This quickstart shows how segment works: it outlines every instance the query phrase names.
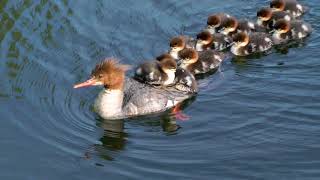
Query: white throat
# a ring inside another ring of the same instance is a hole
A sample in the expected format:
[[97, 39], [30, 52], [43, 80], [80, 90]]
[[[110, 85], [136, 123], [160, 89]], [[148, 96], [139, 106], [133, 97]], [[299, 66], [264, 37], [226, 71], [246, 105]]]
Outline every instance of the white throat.
[[203, 44], [198, 42], [196, 44], [196, 51], [203, 51], [204, 49], [203, 48]]
[[170, 54], [174, 59], [178, 59], [178, 52], [180, 52], [176, 50], [172, 50], [171, 49]]
[[123, 97], [124, 95], [122, 90], [107, 90], [105, 89], [101, 91], [95, 101], [94, 108], [97, 113], [103, 118], [108, 118], [117, 116], [122, 115]]
[[165, 80], [164, 85], [168, 85], [173, 84], [175, 77], [175, 71], [169, 70], [170, 71], [166, 71], [166, 73], [168, 77], [166, 81]]

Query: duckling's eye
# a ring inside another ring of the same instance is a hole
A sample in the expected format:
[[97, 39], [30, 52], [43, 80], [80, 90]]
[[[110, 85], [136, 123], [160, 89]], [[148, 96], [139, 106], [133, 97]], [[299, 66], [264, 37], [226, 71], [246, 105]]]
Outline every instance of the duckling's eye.
[[103, 76], [104, 75], [100, 74], [99, 73], [98, 78], [102, 78]]

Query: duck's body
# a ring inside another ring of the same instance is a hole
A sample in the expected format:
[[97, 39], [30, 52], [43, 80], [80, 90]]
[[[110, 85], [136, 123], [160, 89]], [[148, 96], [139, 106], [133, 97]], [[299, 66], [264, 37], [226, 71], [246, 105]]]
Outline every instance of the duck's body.
[[226, 13], [216, 13], [218, 14], [213, 14], [208, 17], [207, 22], [207, 26], [205, 30], [209, 31], [212, 34], [218, 33], [224, 26], [227, 20], [228, 19], [232, 17], [232, 16]]
[[96, 66], [91, 75], [92, 78], [82, 83], [75, 85], [74, 88], [89, 86], [103, 85], [104, 89], [99, 94], [94, 104], [94, 109], [102, 118], [109, 119], [117, 119], [160, 112], [164, 111], [171, 108], [194, 95], [194, 93], [184, 92], [172, 87], [157, 87], [143, 83], [131, 78], [125, 78], [126, 66], [118, 64], [117, 60], [110, 59], [104, 61]]
[[175, 60], [171, 58], [166, 58], [161, 61], [155, 61], [157, 60], [151, 61], [147, 61], [143, 63], [138, 66], [135, 72], [134, 78], [143, 83], [154, 85], [170, 85], [174, 83], [176, 69], [177, 67]]
[[179, 103], [191, 97], [194, 94], [180, 91], [172, 87], [165, 87], [167, 88], [151, 86], [143, 83], [141, 83], [131, 78], [127, 78], [124, 87], [123, 91], [109, 91], [105, 89], [101, 91], [96, 99], [94, 106], [95, 111], [103, 118], [108, 119], [116, 119], [135, 116], [149, 114], [153, 113], [162, 112], [172, 108]]
[[260, 32], [259, 32], [249, 34], [243, 33], [239, 33], [235, 34], [234, 39], [234, 43], [232, 47], [231, 46], [231, 51], [234, 55], [239, 56], [246, 56], [251, 54], [263, 52], [267, 51], [272, 48], [273, 43], [271, 38], [268, 34]]
[[299, 17], [303, 15], [306, 11], [307, 8], [299, 3], [295, 0], [272, 0], [270, 3], [270, 7], [275, 11], [284, 11], [290, 13], [294, 18]]
[[255, 23], [250, 21], [246, 19], [242, 19], [238, 21], [237, 32], [243, 32], [247, 33], [256, 32], [257, 30], [256, 24]]
[[294, 20], [294, 18], [290, 13], [283, 11], [272, 11], [272, 9], [270, 8], [261, 8], [257, 13], [257, 22], [258, 26], [261, 26], [267, 29], [267, 31], [269, 31], [273, 29], [276, 22], [277, 21], [281, 19], [285, 19], [286, 21], [290, 21]]
[[224, 53], [213, 50], [206, 50], [199, 52], [198, 52], [193, 49], [185, 49], [179, 54], [180, 60], [180, 67], [189, 71], [193, 74], [195, 75], [207, 73], [218, 68], [221, 64], [224, 58]]
[[275, 28], [272, 36], [273, 40], [276, 43], [274, 44], [279, 44], [286, 43], [291, 40], [297, 40], [302, 39], [306, 37], [312, 33], [312, 29], [311, 25], [305, 22], [301, 21], [296, 21], [298, 20], [287, 22], [289, 21], [281, 20], [277, 21], [274, 28]]
[[195, 48], [196, 44], [195, 40], [191, 37], [187, 36], [176, 36], [178, 37], [173, 37], [170, 41], [170, 49], [168, 53], [175, 59], [178, 59], [178, 55], [179, 51], [183, 50], [185, 48]]

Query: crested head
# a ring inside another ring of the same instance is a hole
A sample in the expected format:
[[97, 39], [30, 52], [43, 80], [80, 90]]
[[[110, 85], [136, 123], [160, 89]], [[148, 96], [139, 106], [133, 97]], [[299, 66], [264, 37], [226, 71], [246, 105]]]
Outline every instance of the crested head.
[[182, 36], [176, 36], [178, 37], [173, 37], [170, 42], [170, 46], [172, 50], [180, 51], [180, 50], [184, 49], [186, 45], [185, 38]]
[[158, 61], [161, 61], [168, 58], [172, 58], [173, 60], [173, 58], [169, 53], [165, 53], [163, 54], [162, 54], [156, 57], [157, 62]]
[[207, 25], [211, 27], [216, 27], [220, 25], [221, 23], [221, 19], [219, 15], [217, 14], [213, 15], [210, 15], [207, 20]]
[[263, 21], [267, 21], [270, 20], [272, 16], [272, 12], [271, 8], [269, 8], [263, 7], [265, 8], [261, 8], [257, 13], [258, 20], [259, 19]]
[[213, 41], [213, 37], [209, 31], [203, 31], [198, 34], [197, 35], [197, 42], [203, 44], [208, 44], [212, 42]]
[[125, 77], [125, 73], [129, 68], [129, 66], [120, 64], [118, 60], [114, 59], [107, 59], [96, 65], [91, 74], [91, 78], [85, 82], [74, 86], [74, 88], [89, 86], [103, 85], [106, 89], [113, 90], [118, 90], [122, 89], [124, 82]]
[[235, 34], [233, 38], [233, 42], [234, 42], [236, 46], [240, 46], [241, 47], [246, 46], [249, 42], [249, 35], [247, 33], [243, 32], [239, 32]]
[[276, 11], [283, 11], [285, 7], [285, 0], [272, 0], [270, 3], [270, 8], [271, 8]]
[[277, 21], [274, 26], [275, 31], [279, 32], [280, 33], [287, 33], [290, 29], [290, 23], [284, 19], [281, 19]]
[[195, 49], [189, 48], [187, 48], [179, 52], [179, 57], [181, 60], [183, 64], [190, 64], [195, 63], [198, 59], [198, 53]]

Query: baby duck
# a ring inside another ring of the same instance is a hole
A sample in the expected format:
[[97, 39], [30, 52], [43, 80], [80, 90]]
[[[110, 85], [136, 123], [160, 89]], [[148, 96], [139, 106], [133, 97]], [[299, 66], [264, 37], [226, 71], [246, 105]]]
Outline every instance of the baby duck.
[[213, 14], [208, 17], [207, 22], [207, 26], [206, 30], [207, 30], [212, 34], [216, 33], [223, 27], [225, 23], [228, 18], [232, 18], [230, 17], [232, 16], [226, 13], [216, 13], [218, 14]]
[[273, 11], [271, 10], [273, 9], [264, 7], [265, 8], [261, 8], [257, 13], [257, 23], [258, 25], [263, 27], [267, 29], [268, 30], [273, 29], [274, 25], [277, 20], [284, 19], [287, 21], [290, 21], [294, 19], [294, 18], [290, 13], [282, 11]]
[[196, 46], [196, 50], [198, 51], [202, 51], [212, 49], [219, 51], [220, 51], [224, 50], [228, 48], [232, 42], [232, 38], [226, 35], [220, 33], [212, 34], [208, 31], [203, 31], [198, 34], [197, 35]]
[[294, 18], [299, 17], [305, 13], [307, 8], [297, 2], [296, 0], [272, 0], [270, 3], [270, 9], [271, 7], [273, 11], [284, 11], [290, 13]]
[[270, 38], [268, 34], [260, 32], [257, 32], [249, 34], [242, 32], [238, 32], [240, 33], [235, 34], [233, 38], [233, 44], [231, 48], [231, 51], [234, 55], [239, 56], [246, 56], [255, 53], [264, 52], [272, 48], [273, 43], [271, 38]]
[[275, 44], [280, 44], [288, 42], [290, 40], [295, 40], [302, 39], [306, 37], [310, 34], [312, 33], [312, 29], [311, 25], [305, 22], [301, 21], [297, 21], [297, 20], [289, 22], [283, 19], [279, 20], [275, 23], [273, 32], [272, 37]]
[[206, 73], [218, 68], [221, 64], [224, 58], [223, 53], [213, 50], [208, 50], [200, 52], [199, 53], [195, 50], [190, 48], [187, 48], [179, 52], [179, 56], [180, 60], [178, 63], [180, 67], [189, 71], [194, 75]]
[[175, 78], [175, 74], [177, 67], [176, 61], [171, 57], [169, 58], [165, 58], [165, 57], [159, 61], [148, 61], [141, 64], [136, 68], [134, 78], [135, 79], [143, 83], [154, 85], [162, 85], [166, 86], [171, 85], [174, 83]]
[[174, 59], [178, 59], [178, 52], [184, 49], [185, 48], [194, 48], [195, 44], [193, 39], [191, 37], [183, 36], [175, 36], [177, 37], [173, 37], [170, 41], [170, 48], [169, 53]]
[[236, 18], [232, 17], [227, 19], [224, 26], [220, 31], [223, 34], [231, 36], [235, 33], [240, 32], [250, 33], [253, 32], [257, 31], [257, 27], [256, 27], [255, 23], [252, 22], [246, 19], [238, 20]]

